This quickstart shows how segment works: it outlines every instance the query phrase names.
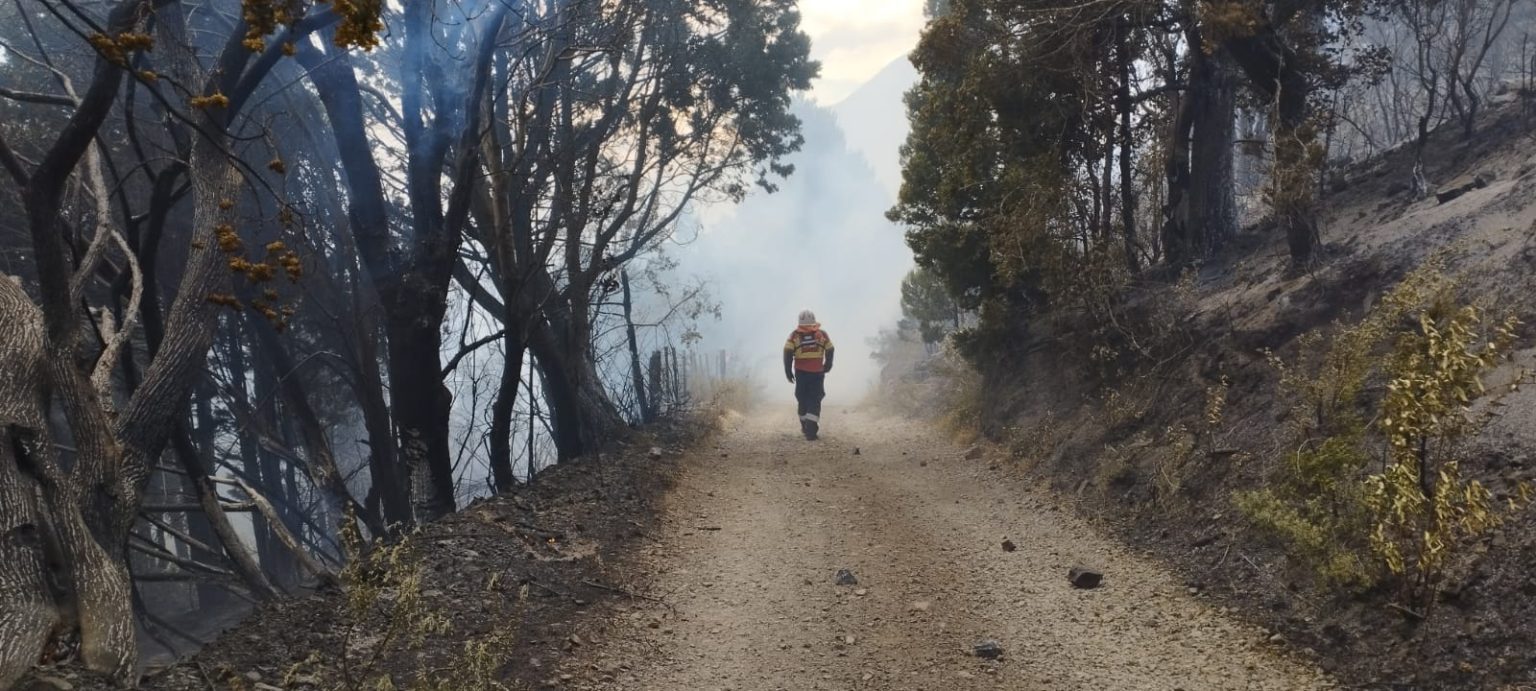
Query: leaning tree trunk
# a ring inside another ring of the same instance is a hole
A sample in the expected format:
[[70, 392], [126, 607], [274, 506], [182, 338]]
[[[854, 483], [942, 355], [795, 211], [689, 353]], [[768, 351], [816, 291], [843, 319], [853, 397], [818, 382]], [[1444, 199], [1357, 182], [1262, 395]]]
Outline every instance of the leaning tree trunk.
[[204, 518], [211, 530], [217, 537], [234, 571], [245, 584], [255, 599], [265, 600], [275, 598], [280, 594], [265, 575], [255, 554], [251, 552], [230, 522], [221, 502], [208, 467], [186, 431], [181, 428], [173, 440], [175, 454], [187, 479], [194, 489]]
[[329, 439], [315, 409], [310, 402], [310, 397], [303, 378], [297, 375], [297, 367], [285, 344], [272, 325], [251, 316], [248, 320], [249, 326], [258, 336], [264, 352], [279, 375], [280, 389], [286, 405], [288, 419], [298, 424], [301, 443], [305, 451], [304, 473], [314, 486], [326, 495], [334, 509], [343, 517], [348, 511], [365, 522], [373, 536], [384, 535], [384, 524], [371, 514], [355, 499], [347, 485], [338, 465]]

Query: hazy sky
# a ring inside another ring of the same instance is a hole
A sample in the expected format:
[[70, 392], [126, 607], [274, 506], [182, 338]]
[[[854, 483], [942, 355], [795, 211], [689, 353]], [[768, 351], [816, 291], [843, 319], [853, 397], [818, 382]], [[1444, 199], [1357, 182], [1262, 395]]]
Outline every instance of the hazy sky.
[[835, 104], [893, 60], [909, 52], [915, 45], [923, 23], [922, 0], [800, 0], [803, 30], [812, 38], [812, 55], [822, 63], [821, 77], [810, 92], [814, 101], [827, 105]]

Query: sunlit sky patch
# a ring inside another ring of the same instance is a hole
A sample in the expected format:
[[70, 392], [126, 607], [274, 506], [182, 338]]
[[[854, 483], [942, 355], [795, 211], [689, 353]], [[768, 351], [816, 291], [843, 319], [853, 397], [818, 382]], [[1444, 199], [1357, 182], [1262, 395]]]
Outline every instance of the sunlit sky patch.
[[838, 102], [892, 61], [906, 54], [914, 47], [923, 24], [922, 0], [800, 0], [802, 27], [813, 41], [812, 56], [822, 63], [821, 77], [814, 86], [811, 95], [817, 102], [828, 105]]

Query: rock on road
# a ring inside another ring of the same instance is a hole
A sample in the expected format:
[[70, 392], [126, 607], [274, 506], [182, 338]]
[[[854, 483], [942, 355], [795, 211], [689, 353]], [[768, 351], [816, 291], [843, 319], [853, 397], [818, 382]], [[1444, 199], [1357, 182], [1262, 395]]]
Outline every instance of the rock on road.
[[[1332, 688], [1325, 676], [1267, 643], [1263, 631], [1222, 614], [1189, 594], [1173, 575], [1044, 500], [1008, 483], [921, 424], [830, 408], [821, 442], [800, 439], [792, 416], [772, 414], [737, 420], [714, 450], [699, 450], [684, 461], [677, 486], [663, 502], [663, 533], [626, 570], [647, 575], [634, 586], [659, 601], [638, 600], [583, 628], [600, 630], [553, 680], [560, 688], [688, 690], [927, 689], [1202, 690]], [[1092, 590], [1073, 588], [1066, 575], [1077, 564], [1103, 569], [1104, 583]], [[974, 645], [995, 640], [1003, 653], [997, 660], [976, 655]], [[837, 572], [847, 568], [858, 584], [837, 585]]]

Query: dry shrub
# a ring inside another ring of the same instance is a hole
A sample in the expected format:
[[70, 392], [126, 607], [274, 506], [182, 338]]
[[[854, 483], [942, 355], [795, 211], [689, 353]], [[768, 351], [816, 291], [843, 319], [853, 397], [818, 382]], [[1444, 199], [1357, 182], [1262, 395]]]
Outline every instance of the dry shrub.
[[948, 351], [935, 363], [933, 375], [939, 384], [936, 394], [938, 398], [938, 409], [944, 411], [939, 423], [958, 441], [964, 443], [974, 442], [981, 434], [983, 415], [986, 411], [986, 392], [983, 380], [978, 371], [954, 353]]
[[[328, 687], [352, 691], [496, 691], [509, 688], [503, 681], [503, 672], [514, 650], [527, 596], [527, 585], [521, 585], [510, 599], [499, 595], [505, 587], [498, 574], [491, 576], [484, 589], [499, 594], [492, 600], [512, 602], [493, 619], [497, 622], [488, 632], [463, 638], [457, 654], [437, 655], [438, 639], [453, 634], [453, 612], [437, 608], [423, 593], [428, 575], [413, 533], [390, 543], [367, 544], [351, 521], [346, 523], [341, 536], [349, 552], [357, 555], [339, 574], [345, 599], [339, 615], [343, 636], [340, 650], [329, 656], [318, 650], [288, 670], [284, 685], [299, 685], [300, 680], [336, 677]], [[401, 661], [418, 661], [419, 665], [412, 673], [401, 669]]]
[[1064, 428], [1053, 411], [1046, 411], [1033, 425], [1010, 427], [1007, 434], [1009, 448], [1013, 457], [1031, 464], [1037, 463], [1049, 457], [1066, 436]]
[[758, 403], [751, 382], [744, 377], [732, 377], [724, 379], [711, 379], [698, 387], [700, 389], [691, 396], [695, 401], [703, 401], [703, 411], [712, 417], [717, 418], [732, 412], [739, 413], [749, 412]]
[[1125, 266], [1123, 255], [1113, 251], [1101, 251], [1082, 258], [1081, 263], [1055, 277], [1054, 307], [1050, 319], [1066, 341], [1065, 351], [1083, 358], [1086, 370], [1100, 382], [1120, 382], [1177, 362], [1194, 342], [1193, 317], [1196, 311], [1197, 297], [1194, 272], [1184, 272], [1173, 283], [1138, 283]]

